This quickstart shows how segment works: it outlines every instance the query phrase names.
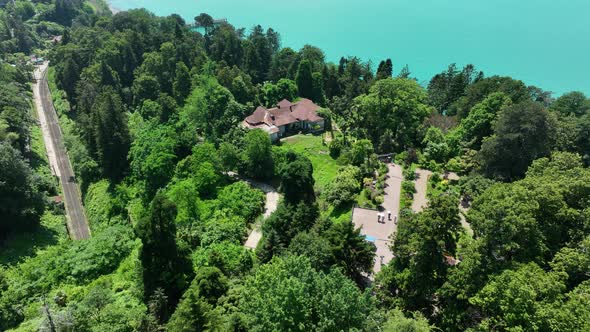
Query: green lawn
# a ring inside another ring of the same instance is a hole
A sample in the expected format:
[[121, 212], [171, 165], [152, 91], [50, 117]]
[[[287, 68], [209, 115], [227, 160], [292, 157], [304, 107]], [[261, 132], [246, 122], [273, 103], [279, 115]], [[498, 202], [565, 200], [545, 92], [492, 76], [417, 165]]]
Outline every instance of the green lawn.
[[322, 144], [322, 136], [304, 135], [296, 135], [282, 140], [282, 148], [294, 151], [302, 154], [308, 157], [312, 163], [314, 170], [314, 178], [318, 189], [322, 189], [335, 178], [337, 171], [341, 165], [329, 155], [329, 150], [328, 146]]
[[[329, 155], [329, 150], [328, 146], [322, 144], [322, 137], [310, 135], [297, 135], [283, 139], [281, 148], [297, 152], [302, 154], [308, 157], [312, 163], [314, 170], [314, 178], [316, 188], [322, 191], [335, 177], [338, 170], [342, 165], [336, 160]], [[352, 206], [347, 206], [336, 208], [326, 203], [320, 195], [318, 202], [321, 208], [323, 216], [329, 216], [335, 222], [347, 222], [351, 220]]]
[[347, 204], [347, 205], [337, 208], [329, 204], [326, 209], [322, 211], [322, 216], [328, 217], [333, 221], [337, 223], [346, 222], [350, 222], [352, 217], [352, 204]]

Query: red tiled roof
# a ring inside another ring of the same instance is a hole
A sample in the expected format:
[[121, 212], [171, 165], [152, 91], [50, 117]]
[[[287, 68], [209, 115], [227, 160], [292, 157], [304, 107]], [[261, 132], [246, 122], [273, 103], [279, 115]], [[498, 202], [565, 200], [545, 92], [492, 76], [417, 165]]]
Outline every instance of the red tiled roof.
[[264, 123], [265, 118], [267, 113], [267, 111], [264, 107], [260, 106], [253, 112], [253, 114], [249, 116], [245, 119], [249, 124], [254, 125], [262, 123]]
[[284, 108], [288, 108], [292, 105], [294, 104], [289, 101], [290, 100], [284, 99], [277, 103], [277, 107], [281, 109]]
[[274, 125], [279, 126], [297, 122], [298, 121], [294, 116], [293, 117], [289, 108], [273, 108], [275, 109], [270, 109], [269, 111], [274, 117]]
[[317, 105], [310, 100], [305, 98], [303, 98], [291, 107], [293, 116], [300, 120], [303, 120], [315, 122], [324, 119], [317, 115], [317, 112], [321, 107]]
[[279, 107], [275, 108], [267, 109], [262, 106], [260, 106], [249, 116], [244, 121], [248, 128], [262, 128], [269, 132], [278, 132], [278, 127], [282, 126], [300, 121], [318, 122], [324, 119], [316, 114], [321, 107], [317, 105], [310, 100], [304, 98], [296, 103], [292, 103], [286, 99], [281, 100], [277, 105]]
[[461, 262], [460, 260], [453, 257], [454, 256], [446, 255], [447, 254], [443, 255], [447, 264], [451, 266], [455, 266], [457, 265]]

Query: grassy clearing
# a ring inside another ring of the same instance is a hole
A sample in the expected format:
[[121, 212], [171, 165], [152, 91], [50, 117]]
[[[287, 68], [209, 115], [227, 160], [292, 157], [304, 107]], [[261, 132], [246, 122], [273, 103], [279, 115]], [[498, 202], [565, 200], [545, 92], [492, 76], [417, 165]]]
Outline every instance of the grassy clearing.
[[[340, 207], [335, 207], [331, 205], [325, 205], [322, 209], [321, 215], [324, 217], [329, 217], [333, 221], [337, 223], [344, 222], [350, 222], [352, 215], [352, 204], [348, 204]], [[320, 202], [321, 207], [323, 203]]]
[[320, 136], [306, 135], [296, 135], [282, 140], [282, 147], [304, 155], [308, 157], [312, 163], [314, 170], [314, 178], [316, 187], [321, 190], [334, 179], [338, 170], [341, 165], [329, 155], [329, 150], [328, 146], [322, 144], [322, 139]]

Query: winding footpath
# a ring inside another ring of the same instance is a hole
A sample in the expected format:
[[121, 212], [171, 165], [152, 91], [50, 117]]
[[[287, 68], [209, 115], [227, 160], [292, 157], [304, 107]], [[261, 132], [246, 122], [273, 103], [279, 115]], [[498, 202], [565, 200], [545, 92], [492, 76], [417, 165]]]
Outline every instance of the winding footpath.
[[72, 240], [79, 240], [89, 238], [91, 234], [87, 219], [84, 211], [78, 186], [75, 180], [75, 175], [65, 148], [63, 136], [58, 122], [58, 118], [51, 99], [51, 95], [46, 77], [48, 64], [46, 63], [37, 68], [34, 73], [35, 81], [33, 88], [34, 101], [38, 115], [49, 160], [53, 174], [57, 176], [62, 187], [63, 197], [65, 203], [67, 224], [68, 231]]
[[[428, 179], [432, 173], [431, 171], [422, 169], [416, 169], [416, 180], [414, 180], [416, 191], [412, 205], [412, 210], [416, 213], [421, 212], [428, 204], [427, 191], [427, 187]], [[466, 220], [465, 215], [468, 211], [468, 207], [463, 206], [459, 202], [459, 215], [461, 224], [469, 235], [473, 235], [473, 231], [470, 225]], [[456, 173], [452, 172], [445, 173], [448, 180], [458, 181], [460, 178]]]
[[[270, 185], [258, 182], [251, 180], [245, 180], [249, 185], [253, 187], [261, 190], [265, 193], [266, 197], [265, 204], [265, 210], [263, 216], [265, 220], [267, 218], [277, 209], [280, 196], [276, 189]], [[247, 240], [244, 245], [247, 248], [255, 250], [262, 237], [261, 224], [257, 222], [252, 230]]]
[[416, 169], [416, 178], [414, 181], [416, 191], [414, 195], [411, 208], [416, 213], [420, 212], [426, 207], [428, 203], [427, 194], [427, 189], [428, 179], [432, 173], [431, 171], [423, 169]]
[[[465, 230], [467, 231], [468, 235], [473, 236], [473, 231], [470, 225], [466, 220], [465, 216], [469, 210], [469, 206], [464, 206], [460, 201], [459, 204], [459, 211], [460, 221]], [[447, 179], [450, 180], [455, 181], [459, 181], [460, 178], [456, 173], [452, 172], [448, 172], [446, 176]]]

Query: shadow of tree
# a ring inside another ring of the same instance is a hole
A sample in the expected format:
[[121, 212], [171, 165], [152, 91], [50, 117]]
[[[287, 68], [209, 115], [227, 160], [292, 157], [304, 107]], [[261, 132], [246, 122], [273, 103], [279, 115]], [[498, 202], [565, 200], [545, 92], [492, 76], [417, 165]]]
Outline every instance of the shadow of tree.
[[39, 250], [58, 243], [60, 238], [60, 233], [57, 229], [45, 226], [46, 225], [39, 225], [36, 229], [31, 231], [12, 234], [7, 237], [0, 245], [0, 265], [12, 265], [21, 262], [26, 258], [34, 255]]

